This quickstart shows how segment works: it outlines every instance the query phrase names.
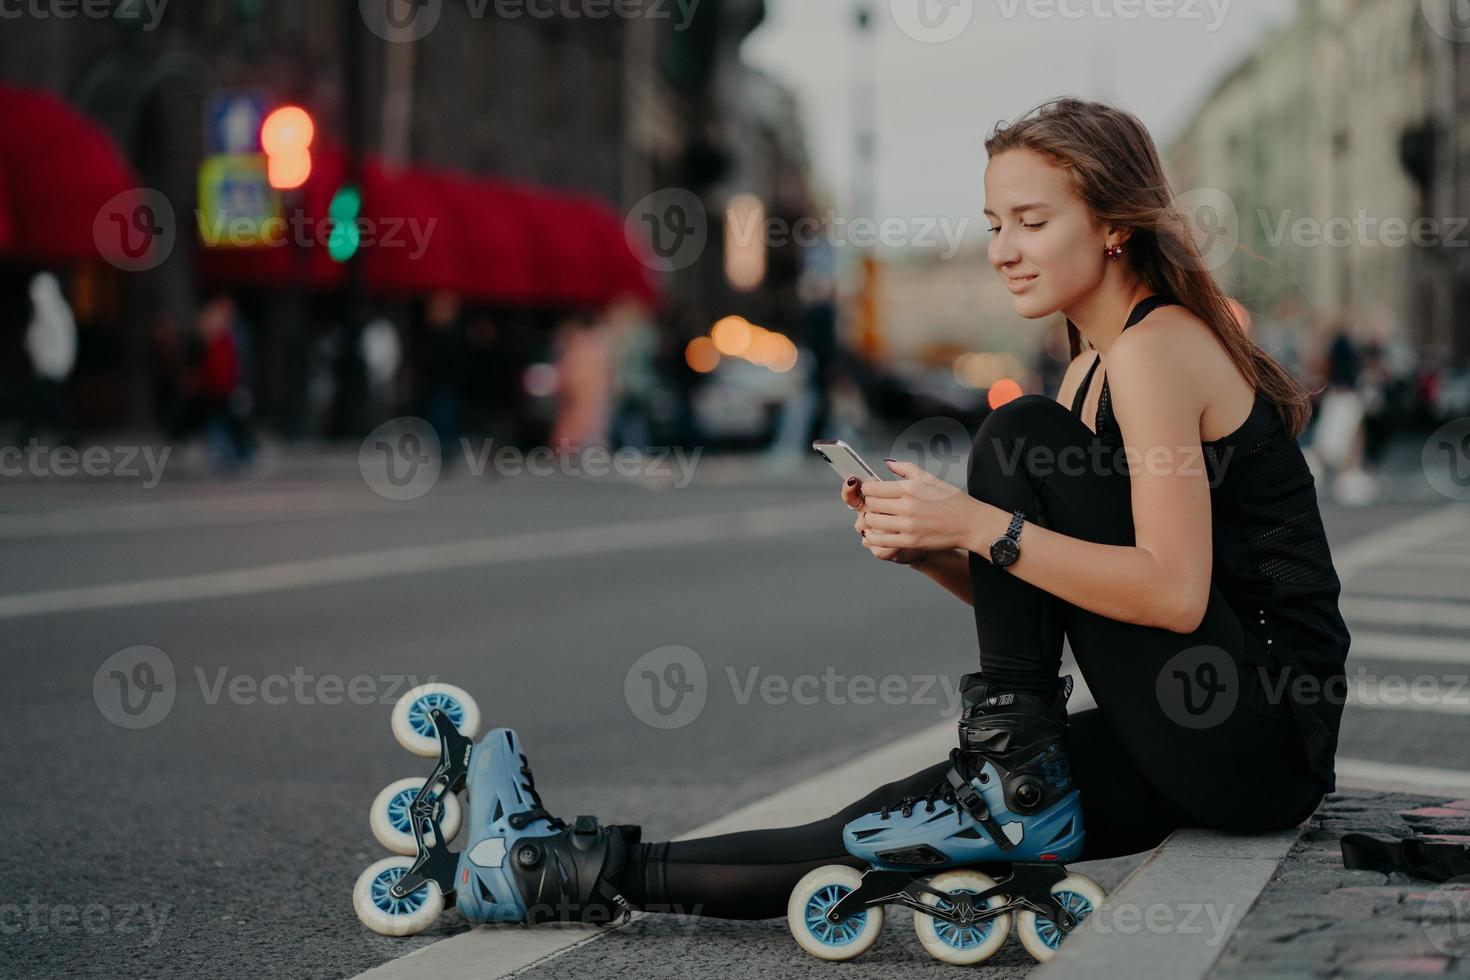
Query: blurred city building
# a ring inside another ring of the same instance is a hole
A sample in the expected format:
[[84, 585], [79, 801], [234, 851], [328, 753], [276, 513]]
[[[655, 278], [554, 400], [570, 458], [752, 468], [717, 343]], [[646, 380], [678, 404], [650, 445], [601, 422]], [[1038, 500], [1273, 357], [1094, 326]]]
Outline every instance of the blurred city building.
[[[1470, 214], [1470, 139], [1470, 49], [1434, 29], [1428, 5], [1388, 0], [1301, 0], [1296, 18], [1271, 36], [1210, 92], [1166, 156], [1172, 179], [1207, 239], [1214, 230], [1232, 238], [1237, 218], [1239, 247], [1217, 270], [1228, 291], [1264, 318], [1261, 341], [1289, 362], [1321, 346], [1339, 323], [1347, 322], [1366, 338], [1440, 352], [1453, 359], [1470, 355], [1470, 322], [1462, 315], [1470, 296], [1470, 231], [1459, 216]], [[1283, 321], [1298, 325], [1295, 331], [1280, 330]]]
[[[581, 8], [451, 3], [265, 0], [197, 0], [164, 6], [157, 24], [123, 17], [9, 17], [0, 40], [0, 79], [14, 92], [55, 94], [66, 110], [114, 140], [120, 176], [108, 186], [132, 184], [159, 194], [173, 211], [177, 240], [147, 269], [112, 261], [84, 234], [61, 250], [35, 250], [0, 225], [0, 281], [7, 336], [24, 328], [24, 286], [39, 268], [56, 268], [76, 306], [82, 350], [74, 377], [79, 424], [90, 428], [157, 425], [157, 337], [191, 332], [201, 305], [218, 290], [232, 293], [255, 331], [255, 411], [282, 432], [301, 432], [315, 424], [311, 404], [318, 387], [367, 406], [370, 383], [351, 338], [381, 317], [403, 326], [406, 377], [424, 355], [424, 307], [435, 290], [451, 290], [463, 298], [472, 369], [482, 340], [531, 369], [552, 359], [553, 329], [569, 315], [598, 315], [630, 295], [651, 308], [663, 335], [661, 367], [693, 378], [683, 359], [684, 342], [736, 311], [778, 327], [795, 324], [800, 259], [794, 246], [763, 254], [759, 281], [732, 285], [725, 272], [725, 212], [735, 198], [758, 200], [766, 216], [791, 223], [809, 210], [808, 166], [793, 98], [777, 82], [740, 64], [739, 44], [764, 19], [764, 0], [703, 0], [698, 6], [620, 2], [621, 15], [590, 17]], [[259, 117], [283, 105], [306, 110], [311, 173], [300, 187], [279, 189], [283, 211], [326, 224], [329, 214], [398, 221], [406, 244], [396, 252], [336, 239], [307, 248], [220, 247], [203, 226], [215, 198], [255, 201], [261, 195], [229, 160], [232, 140], [259, 145]], [[701, 202], [709, 243], [699, 261], [665, 270], [624, 220], [638, 201], [683, 191]], [[466, 384], [521, 385], [521, 377], [500, 367]], [[359, 413], [335, 411], [336, 431], [361, 430], [372, 420]], [[9, 344], [0, 361], [6, 378], [22, 369]], [[32, 190], [8, 183], [12, 200]]]

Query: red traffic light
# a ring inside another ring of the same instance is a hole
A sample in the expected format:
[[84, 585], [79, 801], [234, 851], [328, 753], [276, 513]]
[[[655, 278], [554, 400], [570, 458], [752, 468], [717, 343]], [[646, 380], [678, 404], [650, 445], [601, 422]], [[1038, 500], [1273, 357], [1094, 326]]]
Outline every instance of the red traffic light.
[[314, 123], [309, 113], [297, 106], [288, 105], [276, 109], [267, 115], [261, 126], [261, 145], [267, 156], [269, 184], [280, 191], [301, 187], [310, 176], [312, 165], [310, 147], [314, 138]]

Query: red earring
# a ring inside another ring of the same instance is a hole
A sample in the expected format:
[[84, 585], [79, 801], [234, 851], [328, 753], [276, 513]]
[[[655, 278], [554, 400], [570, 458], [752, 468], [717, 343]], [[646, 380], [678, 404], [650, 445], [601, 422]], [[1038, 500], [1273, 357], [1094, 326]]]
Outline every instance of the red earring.
[[1123, 249], [1121, 245], [1116, 245], [1105, 248], [1105, 254], [1109, 260], [1115, 261], [1120, 259], [1123, 253]]

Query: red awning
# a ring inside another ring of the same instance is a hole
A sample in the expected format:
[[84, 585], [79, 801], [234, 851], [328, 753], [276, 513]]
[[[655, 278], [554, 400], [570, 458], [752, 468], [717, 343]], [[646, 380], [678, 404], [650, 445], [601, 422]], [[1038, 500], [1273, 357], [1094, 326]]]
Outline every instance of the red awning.
[[[370, 156], [363, 166], [364, 234], [361, 257], [366, 288], [375, 296], [402, 297], [448, 288], [469, 299], [522, 307], [571, 306], [601, 307], [628, 293], [652, 303], [658, 296], [650, 276], [622, 234], [622, 226], [609, 206], [593, 199], [428, 167], [391, 168]], [[312, 243], [300, 255], [302, 283], [313, 288], [333, 288], [344, 280], [344, 267], [330, 260], [321, 234], [331, 194], [345, 182], [345, 158], [339, 149], [316, 152], [312, 175], [301, 195]], [[203, 248], [200, 269], [211, 282], [268, 284], [289, 282], [293, 272], [291, 248], [229, 249]]]
[[0, 253], [33, 261], [61, 261], [106, 255], [114, 246], [107, 235], [109, 212], [122, 222], [132, 217], [127, 201], [117, 201], [118, 196], [138, 192], [139, 182], [116, 142], [107, 131], [49, 92], [0, 83], [0, 204]]

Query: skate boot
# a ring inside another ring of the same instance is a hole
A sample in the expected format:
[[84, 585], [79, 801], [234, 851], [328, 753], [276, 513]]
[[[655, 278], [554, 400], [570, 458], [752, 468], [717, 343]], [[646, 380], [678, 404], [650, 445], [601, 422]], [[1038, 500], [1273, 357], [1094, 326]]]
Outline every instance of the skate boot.
[[[393, 730], [400, 743], [415, 753], [438, 755], [439, 763], [427, 779], [403, 779], [388, 786], [374, 803], [371, 824], [377, 840], [400, 855], [377, 862], [362, 873], [354, 890], [354, 906], [363, 924], [384, 935], [407, 936], [430, 927], [451, 897], [463, 917], [471, 923], [532, 923], [570, 920], [604, 925], [621, 916], [625, 921], [635, 909], [616, 888], [631, 849], [640, 844], [641, 828], [636, 825], [601, 826], [594, 816], [579, 816], [570, 826], [544, 809], [529, 764], [514, 730], [498, 727], [472, 743], [479, 716], [472, 698], [451, 685], [433, 684], [409, 692], [394, 713]], [[459, 829], [461, 811], [467, 809], [465, 850], [456, 854], [448, 849]], [[462, 790], [469, 801], [462, 807], [456, 794]]]
[[980, 962], [1000, 950], [1014, 922], [1024, 947], [1040, 962], [1052, 957], [1064, 936], [1103, 900], [1103, 891], [1087, 877], [1068, 873], [1063, 864], [1081, 855], [1084, 834], [1079, 794], [1072, 779], [1065, 743], [1071, 677], [1061, 678], [1053, 698], [1000, 690], [976, 673], [962, 681], [963, 711], [958, 724], [959, 744], [951, 753], [949, 770], [927, 793], [909, 797], [847, 823], [842, 835], [847, 851], [871, 865], [865, 873], [840, 864], [814, 870], [794, 889], [788, 908], [789, 925], [801, 946], [822, 959], [845, 960], [859, 955], [874, 943], [883, 921], [883, 902], [897, 901], [915, 910], [915, 928], [925, 949], [944, 962], [965, 965]]

